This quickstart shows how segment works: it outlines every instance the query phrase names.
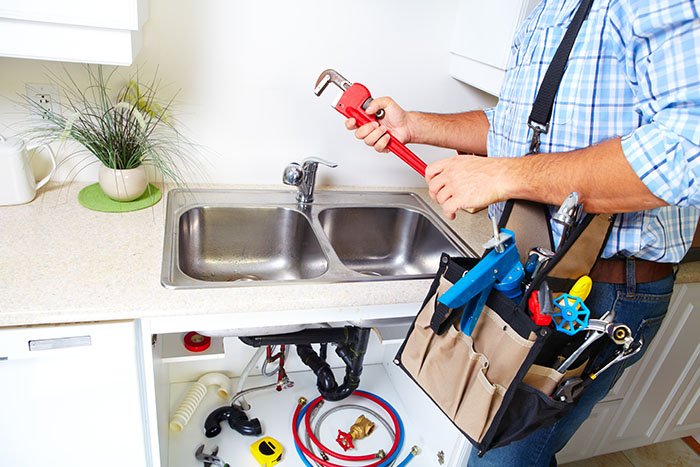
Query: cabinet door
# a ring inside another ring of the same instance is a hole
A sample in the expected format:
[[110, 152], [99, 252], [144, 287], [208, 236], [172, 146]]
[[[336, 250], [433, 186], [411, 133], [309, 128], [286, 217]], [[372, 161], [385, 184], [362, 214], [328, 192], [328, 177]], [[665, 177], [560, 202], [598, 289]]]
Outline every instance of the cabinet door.
[[19, 467], [30, 465], [71, 466], [149, 466], [146, 449], [139, 360], [141, 355], [133, 322], [22, 328], [0, 330], [0, 450], [3, 467]]
[[596, 455], [606, 427], [621, 403], [620, 399], [615, 401], [602, 401], [594, 407], [589, 417], [571, 439], [560, 453], [556, 456], [558, 463], [562, 464], [592, 457]]
[[0, 56], [59, 61], [124, 65], [130, 65], [140, 49], [142, 41], [142, 27], [148, 16], [148, 0], [101, 0], [98, 8], [96, 2], [89, 0], [0, 0]]
[[700, 284], [685, 284], [677, 286], [666, 318], [658, 334], [640, 364], [636, 374], [627, 391], [619, 409], [610, 420], [609, 428], [604, 438], [605, 442], [598, 453], [612, 452], [641, 446], [664, 440], [682, 437], [700, 431], [700, 409], [698, 405], [700, 394], [700, 345], [697, 338], [697, 331], [700, 327], [700, 313], [697, 309], [700, 305]]
[[540, 0], [493, 0], [489, 2], [478, 0], [460, 0], [452, 39], [450, 73], [453, 77], [493, 95], [498, 95], [505, 73], [513, 36], [518, 27]]

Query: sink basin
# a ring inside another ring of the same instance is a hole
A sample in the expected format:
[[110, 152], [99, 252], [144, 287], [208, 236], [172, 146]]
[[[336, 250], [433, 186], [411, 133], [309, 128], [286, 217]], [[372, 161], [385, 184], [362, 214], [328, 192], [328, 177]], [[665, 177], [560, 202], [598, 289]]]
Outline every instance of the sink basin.
[[341, 207], [324, 209], [318, 217], [323, 230], [340, 261], [349, 268], [360, 273], [373, 276], [429, 275], [435, 271], [442, 252], [452, 255], [460, 255], [459, 251], [449, 241], [423, 214], [406, 208], [390, 207]]
[[161, 282], [167, 288], [198, 288], [252, 286], [256, 285], [313, 282], [327, 283], [431, 278], [438, 266], [441, 253], [465, 256], [476, 255], [416, 194], [400, 192], [316, 191], [314, 203], [306, 205], [297, 204], [294, 191], [258, 190], [171, 190], [168, 194]]
[[199, 280], [217, 282], [276, 280], [294, 280], [315, 278], [324, 273], [328, 267], [328, 261], [307, 219], [300, 213], [294, 210], [276, 207], [195, 207], [180, 215], [178, 230], [179, 267], [186, 275]]

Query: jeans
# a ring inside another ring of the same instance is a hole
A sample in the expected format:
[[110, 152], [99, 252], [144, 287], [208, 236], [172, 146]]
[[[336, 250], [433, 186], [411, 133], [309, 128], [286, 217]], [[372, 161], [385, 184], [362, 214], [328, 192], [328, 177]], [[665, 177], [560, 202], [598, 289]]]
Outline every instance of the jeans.
[[[639, 353], [611, 367], [594, 380], [586, 390], [577, 404], [559, 421], [550, 427], [538, 430], [525, 438], [499, 448], [492, 449], [479, 458], [473, 448], [467, 465], [471, 467], [492, 466], [502, 467], [525, 466], [557, 466], [555, 454], [560, 451], [588, 417], [595, 404], [604, 398], [617, 381], [625, 369], [639, 360], [648, 347], [659, 328], [668, 308], [673, 288], [674, 279], [672, 275], [658, 281], [635, 284], [633, 274], [626, 284], [594, 283], [593, 288], [585, 303], [591, 311], [591, 315], [599, 316], [609, 310], [615, 310], [615, 321], [628, 325], [633, 332], [636, 341], [640, 336], [644, 336], [644, 346]], [[594, 359], [588, 368], [596, 368], [609, 359], [614, 354], [616, 347], [609, 339], [608, 343]]]

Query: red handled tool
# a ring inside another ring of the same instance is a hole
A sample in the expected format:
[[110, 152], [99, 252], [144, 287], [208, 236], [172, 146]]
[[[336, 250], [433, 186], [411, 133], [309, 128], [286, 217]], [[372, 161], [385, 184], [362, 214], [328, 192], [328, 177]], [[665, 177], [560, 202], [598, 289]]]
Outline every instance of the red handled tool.
[[[318, 79], [313, 92], [319, 97], [329, 83], [333, 83], [344, 91], [335, 105], [335, 109], [347, 118], [354, 118], [359, 127], [383, 117], [385, 111], [381, 110], [374, 115], [370, 115], [365, 112], [372, 100], [369, 90], [363, 85], [359, 83], [351, 83], [334, 70], [328, 69], [323, 72]], [[390, 138], [387, 149], [393, 153], [424, 177], [427, 165], [400, 141], [387, 132]]]
[[533, 291], [530, 296], [528, 304], [534, 323], [540, 326], [548, 326], [552, 321], [551, 315], [553, 314], [553, 301], [551, 291], [546, 281], [543, 281], [538, 291]]

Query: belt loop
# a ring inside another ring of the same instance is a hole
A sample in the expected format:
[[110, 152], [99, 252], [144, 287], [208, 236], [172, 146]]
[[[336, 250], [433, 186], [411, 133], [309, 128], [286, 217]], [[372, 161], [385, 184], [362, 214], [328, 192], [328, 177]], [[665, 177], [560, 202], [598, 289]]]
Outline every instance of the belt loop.
[[636, 263], [634, 257], [626, 257], [626, 268], [627, 290], [627, 295], [634, 295], [636, 292]]

